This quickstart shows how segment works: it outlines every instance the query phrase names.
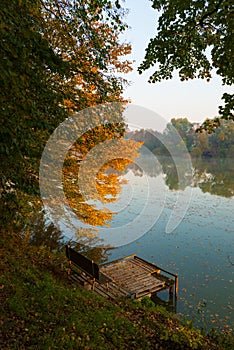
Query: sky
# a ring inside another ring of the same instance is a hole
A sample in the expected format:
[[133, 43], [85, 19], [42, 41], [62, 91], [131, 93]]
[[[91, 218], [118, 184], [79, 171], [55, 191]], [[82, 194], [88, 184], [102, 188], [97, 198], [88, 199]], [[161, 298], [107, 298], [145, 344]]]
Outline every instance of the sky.
[[[150, 39], [156, 32], [158, 14], [155, 10], [151, 8], [151, 0], [125, 0], [125, 8], [129, 8], [129, 12], [126, 17], [126, 21], [130, 27], [124, 37], [125, 41], [131, 43], [132, 47], [132, 54], [128, 57], [135, 61], [133, 65], [133, 71], [125, 76], [131, 83], [129, 87], [125, 88], [124, 97], [129, 98], [134, 105], [138, 105], [149, 109], [161, 116], [164, 120], [169, 121], [173, 118], [186, 117], [192, 122], [201, 122], [208, 118], [212, 118], [218, 115], [218, 106], [222, 104], [221, 98], [224, 92], [232, 91], [230, 87], [224, 87], [220, 77], [213, 73], [210, 82], [200, 79], [195, 79], [181, 83], [176, 73], [172, 80], [167, 80], [152, 84], [148, 83], [148, 79], [150, 75], [149, 70], [141, 75], [137, 72], [137, 68], [143, 60], [146, 47]], [[151, 121], [147, 127], [151, 127], [157, 129], [157, 117], [155, 114], [155, 120]], [[130, 124], [138, 121], [136, 120], [129, 120]]]

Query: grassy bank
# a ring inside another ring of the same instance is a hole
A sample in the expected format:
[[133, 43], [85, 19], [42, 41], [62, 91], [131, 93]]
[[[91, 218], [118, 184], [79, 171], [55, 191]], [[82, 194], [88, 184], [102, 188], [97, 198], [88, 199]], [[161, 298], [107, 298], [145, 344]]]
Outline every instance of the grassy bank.
[[168, 313], [161, 307], [155, 307], [150, 300], [146, 299], [141, 303], [137, 301], [117, 301], [113, 303], [102, 298], [91, 292], [85, 291], [69, 282], [66, 274], [67, 264], [64, 254], [58, 253], [52, 253], [45, 247], [36, 248], [31, 246], [25, 241], [11, 235], [1, 234], [1, 265], [0, 290], [1, 294], [0, 349], [138, 349], [233, 349], [233, 337], [228, 333], [203, 335], [200, 330], [193, 328], [190, 322], [182, 323], [174, 316]]

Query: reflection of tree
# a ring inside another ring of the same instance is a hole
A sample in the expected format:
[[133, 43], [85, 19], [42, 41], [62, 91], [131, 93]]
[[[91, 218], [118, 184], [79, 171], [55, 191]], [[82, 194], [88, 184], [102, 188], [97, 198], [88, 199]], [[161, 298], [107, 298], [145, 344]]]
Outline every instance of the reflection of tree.
[[[64, 251], [64, 245], [67, 240], [66, 236], [59, 230], [47, 219], [45, 217], [43, 211], [34, 215], [31, 220], [22, 232], [22, 236], [27, 238], [28, 242], [33, 245], [38, 247], [45, 246], [51, 250]], [[77, 228], [77, 237], [80, 242], [70, 242], [72, 247], [88, 257], [98, 263], [102, 263], [108, 260], [108, 251], [112, 248], [108, 247], [104, 247], [106, 248], [100, 246], [100, 240], [95, 235], [95, 229], [91, 230], [92, 229]], [[84, 240], [80, 240], [80, 236], [85, 236]], [[97, 246], [93, 245], [97, 244]]]
[[[217, 158], [203, 159], [199, 158], [192, 161], [193, 165], [193, 176], [188, 170], [186, 161], [182, 158], [176, 158], [174, 162], [171, 157], [159, 157], [157, 158], [161, 165], [161, 170], [159, 167], [157, 173], [155, 170], [155, 165], [150, 161], [150, 157], [144, 156], [144, 170], [145, 174], [151, 177], [153, 176], [157, 176], [162, 172], [165, 176], [165, 184], [172, 190], [183, 190], [188, 186], [199, 187], [204, 192], [208, 192], [212, 194], [227, 197], [232, 197], [234, 194], [234, 180], [233, 176], [234, 170], [234, 164], [232, 159], [223, 159]], [[142, 176], [144, 171], [134, 164], [128, 167], [133, 171], [135, 176]], [[178, 176], [177, 169], [180, 168], [180, 174], [184, 174], [180, 178], [180, 184], [178, 181]]]
[[162, 171], [162, 169], [157, 157], [152, 154], [147, 155], [145, 154], [141, 154], [137, 162], [138, 163], [131, 164], [127, 167], [130, 171], [131, 169], [135, 176], [143, 176], [145, 172], [149, 177], [155, 177], [159, 175]]
[[[129, 137], [134, 140], [144, 142], [144, 146], [155, 155], [158, 157], [165, 175], [165, 181], [170, 189], [185, 189], [188, 185], [200, 187], [203, 192], [229, 197], [233, 196], [234, 188], [233, 176], [234, 134], [234, 123], [232, 120], [222, 121], [220, 126], [214, 133], [210, 134], [208, 132], [196, 133], [197, 124], [190, 123], [187, 118], [173, 118], [163, 133], [152, 130], [146, 130], [142, 129], [133, 132], [129, 132]], [[191, 177], [190, 171], [187, 167], [186, 157], [189, 151], [192, 158], [193, 166], [194, 178]], [[148, 166], [143, 167], [148, 176], [155, 176], [153, 166], [149, 162]], [[143, 176], [143, 172], [139, 168], [135, 167], [135, 175]], [[143, 147], [140, 151], [144, 156], [145, 152]]]
[[[183, 158], [179, 158], [173, 159], [170, 157], [161, 157], [159, 160], [162, 166], [163, 172], [165, 175], [165, 182], [167, 186], [168, 186], [170, 190], [184, 190], [186, 187], [191, 185], [192, 181], [192, 176], [191, 169], [188, 168], [188, 162]], [[178, 175], [178, 170], [180, 175], [179, 177]]]
[[[106, 208], [102, 209], [98, 209], [96, 203], [100, 202], [104, 204], [116, 200], [121, 191], [121, 187], [123, 182], [120, 177], [122, 172], [137, 156], [137, 150], [140, 144], [132, 140], [126, 140], [120, 137], [114, 141], [110, 139], [114, 134], [106, 132], [103, 139], [103, 129], [100, 133], [99, 127], [96, 133], [88, 132], [82, 140], [78, 140], [70, 150], [64, 162], [63, 175], [63, 185], [65, 194], [70, 206], [77, 216], [83, 223], [94, 226], [100, 226], [107, 225], [112, 218], [113, 212]], [[102, 141], [105, 141], [104, 147], [98, 148], [99, 132], [102, 137]], [[92, 154], [92, 148], [90, 151], [90, 145], [96, 146], [97, 152]], [[82, 169], [84, 175], [80, 181], [79, 177]]]
[[[152, 155], [148, 156], [141, 155], [140, 160], [140, 165], [132, 164], [127, 168], [132, 170], [135, 176], [143, 176], [144, 172], [148, 177], [156, 177], [162, 173], [165, 175], [165, 182], [169, 189], [174, 190], [179, 190], [179, 189], [183, 190], [192, 183], [191, 171], [188, 167], [188, 163], [187, 163], [186, 159], [181, 158], [177, 158], [173, 160], [171, 157], [156, 157]], [[178, 168], [180, 172], [180, 182], [178, 175]], [[157, 163], [155, 160], [152, 159], [157, 159]]]
[[167, 149], [164, 145], [162, 138], [162, 134], [159, 132], [155, 130], [149, 129], [139, 129], [141, 130], [137, 130], [128, 132], [128, 136], [129, 138], [139, 142], [143, 142], [145, 147], [141, 149], [141, 152], [144, 153], [146, 149], [146, 148], [151, 151], [157, 150], [156, 154], [162, 154], [168, 156], [169, 156], [168, 150]]
[[227, 197], [232, 197], [234, 194], [234, 180], [233, 176], [234, 168], [234, 164], [232, 159], [208, 159], [204, 160], [200, 159], [193, 160], [194, 168], [194, 186], [200, 187], [203, 192], [208, 192], [212, 194]]
[[[78, 118], [67, 121], [66, 125], [57, 131], [52, 143], [46, 150], [41, 170], [41, 175], [43, 186], [42, 195], [47, 215], [53, 223], [63, 231], [64, 236], [42, 218], [38, 217], [30, 223], [33, 232], [29, 240], [35, 245], [46, 244], [54, 249], [59, 247], [61, 239], [66, 239], [66, 234], [75, 235], [81, 247], [100, 246], [101, 242], [97, 234], [97, 226], [108, 225], [114, 213], [104, 205], [117, 199], [124, 182], [121, 178], [121, 173], [138, 155], [137, 151], [141, 144], [124, 138], [124, 126], [121, 115], [122, 107], [118, 105], [112, 108], [113, 113], [109, 113], [109, 109], [105, 109], [103, 113], [99, 113], [100, 109], [93, 111], [86, 111], [87, 118], [83, 118], [86, 123], [95, 119], [94, 127], [83, 127], [87, 131], [83, 133], [76, 131], [80, 124]], [[98, 121], [102, 117], [105, 121], [109, 115], [113, 118], [118, 114], [113, 123]], [[83, 173], [83, 181], [80, 182], [79, 176], [82, 169]], [[69, 146], [75, 138], [72, 148], [68, 150]], [[84, 228], [85, 224], [89, 224], [88, 228]], [[100, 209], [100, 205], [105, 208]], [[90, 120], [88, 119], [90, 113]]]
[[52, 250], [54, 249], [59, 250], [63, 249], [64, 244], [63, 241], [64, 236], [61, 231], [56, 228], [50, 221], [46, 219], [43, 212], [35, 213], [27, 225], [22, 232], [22, 235], [28, 238], [29, 243], [36, 246], [47, 246]]

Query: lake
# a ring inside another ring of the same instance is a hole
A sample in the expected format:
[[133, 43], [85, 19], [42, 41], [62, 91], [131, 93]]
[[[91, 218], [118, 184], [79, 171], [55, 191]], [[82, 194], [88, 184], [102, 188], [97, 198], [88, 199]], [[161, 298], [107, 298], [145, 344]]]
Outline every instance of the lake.
[[[117, 196], [118, 200], [108, 203], [89, 200], [78, 203], [76, 215], [68, 208], [62, 209], [62, 216], [59, 210], [56, 215], [52, 214], [54, 223], [59, 223], [59, 227], [66, 240], [71, 240], [77, 242], [77, 248], [98, 262], [117, 259], [134, 253], [143, 258], [171, 272], [179, 274], [179, 290], [177, 304], [177, 313], [193, 320], [195, 324], [206, 328], [224, 326], [233, 326], [234, 320], [234, 302], [233, 298], [234, 286], [234, 195], [234, 163], [232, 159], [193, 159], [191, 169], [186, 159], [174, 159], [163, 157], [156, 157], [151, 154], [141, 154], [139, 158], [121, 174], [122, 190]], [[36, 245], [42, 241], [56, 248], [56, 243], [62, 238], [60, 234], [43, 233], [39, 224], [39, 229], [32, 239]], [[96, 220], [99, 225], [89, 225], [87, 218]], [[106, 198], [108, 198], [108, 185], [105, 189]], [[106, 220], [109, 226], [103, 225]]]
[[[173, 173], [170, 178], [162, 171], [156, 176], [152, 176], [149, 158], [148, 172], [139, 173], [136, 169], [130, 169], [125, 176], [128, 180], [128, 184], [132, 189], [132, 198], [128, 208], [117, 214], [112, 222], [111, 227], [122, 227], [127, 220], [133, 221], [134, 214], [137, 218], [146, 200], [144, 195], [147, 181], [151, 183], [148, 187], [152, 190], [151, 202], [151, 213], [147, 212], [143, 213], [138, 221], [137, 225], [141, 225], [141, 231], [143, 232], [149, 215], [160, 214], [154, 225], [140, 238], [126, 245], [118, 247], [110, 252], [109, 260], [116, 259], [134, 253], [172, 272], [179, 273], [179, 295], [177, 307], [177, 312], [187, 316], [205, 327], [212, 325], [226, 324], [232, 326], [234, 321], [234, 302], [233, 297], [234, 287], [234, 207], [233, 164], [232, 160], [198, 160], [194, 162], [196, 166], [191, 183], [182, 191], [190, 197], [187, 210], [180, 224], [171, 233], [165, 233], [165, 229], [179, 190], [169, 189], [170, 184], [174, 179]], [[127, 195], [124, 189], [122, 195]]]
[[[144, 166], [130, 165], [122, 178], [128, 181], [123, 188], [118, 200], [108, 205], [109, 209], [115, 213], [108, 228], [99, 227], [99, 238], [115, 248], [108, 251], [108, 260], [117, 259], [134, 253], [143, 258], [179, 275], [179, 292], [177, 306], [177, 313], [185, 315], [195, 323], [206, 328], [213, 326], [219, 327], [225, 325], [233, 326], [234, 318], [234, 302], [233, 297], [234, 287], [234, 245], [234, 204], [233, 161], [229, 159], [216, 159], [194, 160], [192, 174], [188, 174], [184, 170], [184, 178], [179, 187], [176, 172], [176, 168], [170, 160], [163, 158], [156, 161], [146, 155], [141, 155]], [[166, 228], [171, 216], [177, 226], [171, 231]], [[70, 231], [66, 231], [67, 236], [74, 239]], [[173, 213], [178, 205], [181, 212]], [[178, 165], [183, 168], [184, 160]]]

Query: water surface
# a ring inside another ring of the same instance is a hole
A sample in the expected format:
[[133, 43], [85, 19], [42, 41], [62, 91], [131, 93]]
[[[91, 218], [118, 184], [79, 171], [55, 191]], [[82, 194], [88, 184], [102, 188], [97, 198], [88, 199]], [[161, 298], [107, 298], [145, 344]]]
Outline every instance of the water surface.
[[[155, 215], [155, 223], [144, 235], [133, 242], [110, 251], [109, 260], [116, 259], [134, 253], [172, 272], [179, 274], [179, 295], [177, 307], [177, 312], [185, 315], [204, 326], [218, 325], [222, 324], [233, 326], [234, 318], [234, 274], [234, 226], [233, 163], [228, 160], [201, 160], [196, 163], [197, 167], [194, 171], [193, 179], [181, 190], [173, 189], [173, 182], [175, 188], [175, 175], [172, 170], [170, 180], [170, 174], [159, 170], [157, 175], [147, 172], [139, 173], [139, 169], [130, 169], [126, 175], [129, 183], [123, 191], [122, 195], [131, 197], [130, 205], [115, 215], [110, 227], [118, 227], [122, 230], [123, 225], [137, 219], [143, 233], [148, 217]], [[166, 226], [180, 191], [183, 193], [185, 199], [187, 192], [189, 205], [187, 211], [178, 227], [172, 233], [165, 233]], [[150, 198], [152, 211], [141, 214], [147, 199], [147, 187], [152, 193]]]

